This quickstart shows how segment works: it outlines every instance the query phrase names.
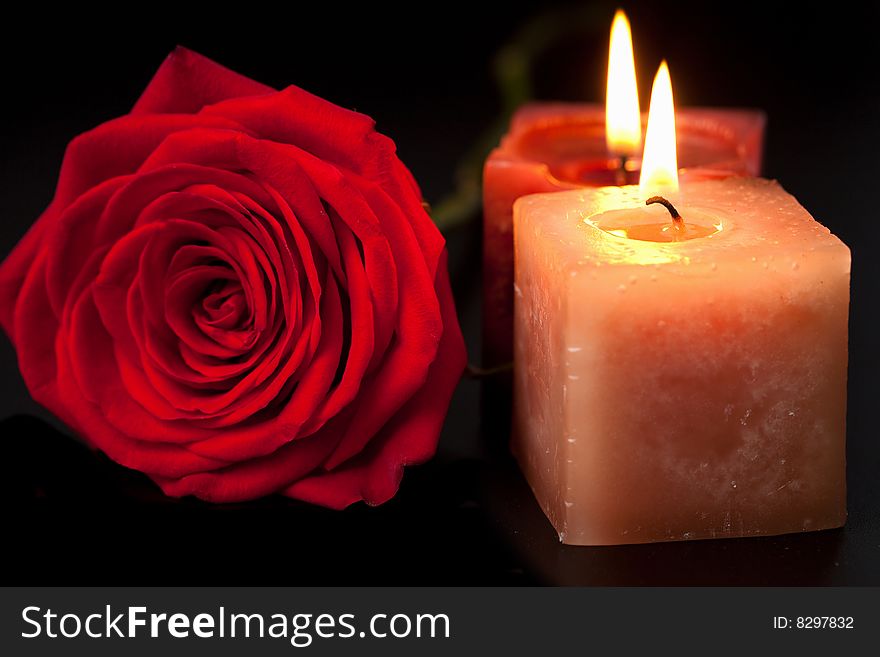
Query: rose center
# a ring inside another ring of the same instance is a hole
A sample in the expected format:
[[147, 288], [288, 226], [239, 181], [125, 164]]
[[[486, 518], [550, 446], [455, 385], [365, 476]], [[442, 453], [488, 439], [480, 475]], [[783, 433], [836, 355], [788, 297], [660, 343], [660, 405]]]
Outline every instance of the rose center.
[[197, 326], [207, 335], [229, 346], [244, 348], [253, 343], [257, 334], [252, 325], [251, 311], [246, 294], [238, 280], [219, 280], [208, 286], [201, 298], [193, 307], [193, 318]]

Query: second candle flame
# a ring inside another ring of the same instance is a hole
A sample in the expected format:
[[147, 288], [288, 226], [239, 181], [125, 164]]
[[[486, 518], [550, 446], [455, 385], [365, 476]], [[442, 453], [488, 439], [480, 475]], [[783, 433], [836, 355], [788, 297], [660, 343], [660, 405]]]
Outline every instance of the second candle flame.
[[677, 192], [679, 188], [677, 160], [674, 104], [670, 73], [665, 59], [661, 64], [654, 80], [652, 89], [640, 179], [640, 189], [643, 194], [652, 195], [658, 191]]
[[636, 155], [641, 141], [641, 121], [630, 24], [623, 10], [617, 10], [612, 24], [610, 40], [606, 95], [606, 140], [609, 153], [617, 157], [632, 157]]

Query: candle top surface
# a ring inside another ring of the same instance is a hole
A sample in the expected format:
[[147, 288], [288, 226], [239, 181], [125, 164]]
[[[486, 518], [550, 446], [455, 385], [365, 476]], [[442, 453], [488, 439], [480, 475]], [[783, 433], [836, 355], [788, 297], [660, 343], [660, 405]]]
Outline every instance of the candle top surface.
[[[589, 163], [593, 166], [606, 166], [609, 161], [605, 131], [605, 109], [601, 105], [581, 103], [540, 102], [527, 104], [518, 109], [511, 120], [509, 131], [489, 157], [489, 163], [528, 163], [544, 169], [546, 176], [557, 181], [561, 186], [596, 185], [575, 164]], [[677, 136], [680, 165], [686, 178], [690, 169], [706, 168], [740, 172], [757, 175], [761, 159], [754, 154], [759, 152], [766, 118], [759, 110], [719, 108], [681, 107], [676, 109]], [[642, 114], [642, 126], [646, 126], [647, 114]]]
[[756, 178], [728, 178], [683, 184], [680, 191], [666, 196], [680, 212], [686, 225], [689, 221], [703, 229], [697, 238], [673, 242], [633, 239], [622, 235], [638, 233], [641, 227], [670, 221], [669, 212], [659, 205], [645, 206], [646, 195], [636, 186], [587, 188], [564, 192], [526, 196], [517, 201], [516, 212], [521, 217], [517, 226], [535, 232], [541, 241], [559, 253], [561, 265], [575, 272], [590, 266], [630, 266], [661, 265], [678, 269], [682, 274], [699, 275], [713, 271], [726, 262], [761, 262], [764, 268], [786, 266], [796, 269], [798, 260], [816, 252], [836, 249], [848, 253], [847, 247], [826, 228], [819, 223], [788, 193], [775, 181]]

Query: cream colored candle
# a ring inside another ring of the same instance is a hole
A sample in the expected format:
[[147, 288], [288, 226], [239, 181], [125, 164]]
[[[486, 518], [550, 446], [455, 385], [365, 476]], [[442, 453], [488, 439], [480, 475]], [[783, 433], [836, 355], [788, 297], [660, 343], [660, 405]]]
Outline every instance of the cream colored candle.
[[662, 204], [644, 205], [649, 191], [632, 185], [523, 196], [514, 206], [515, 271], [514, 420], [513, 450], [540, 504], [564, 543], [593, 545], [776, 534], [838, 527], [845, 522], [845, 417], [850, 254], [847, 248], [774, 181], [740, 177], [686, 184], [664, 196], [683, 218], [678, 227]]

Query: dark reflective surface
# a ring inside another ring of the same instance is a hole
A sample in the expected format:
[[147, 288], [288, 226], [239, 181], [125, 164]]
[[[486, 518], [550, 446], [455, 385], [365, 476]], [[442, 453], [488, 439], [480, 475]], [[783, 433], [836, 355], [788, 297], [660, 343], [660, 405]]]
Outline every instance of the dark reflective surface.
[[[2, 526], [7, 583], [272, 584], [831, 584], [880, 585], [880, 444], [876, 414], [880, 360], [877, 336], [880, 268], [876, 191], [880, 148], [880, 88], [876, 83], [876, 2], [854, 7], [855, 19], [823, 7], [703, 3], [632, 3], [626, 3], [633, 25], [643, 101], [661, 55], [669, 58], [678, 101], [686, 105], [761, 106], [769, 115], [765, 162], [767, 175], [775, 177], [853, 250], [848, 427], [849, 522], [844, 530], [770, 538], [594, 548], [562, 547], [504, 448], [507, 436], [505, 400], [492, 399], [481, 408], [479, 383], [466, 379], [455, 396], [436, 460], [408, 470], [398, 497], [378, 509], [358, 505], [340, 514], [277, 498], [223, 507], [164, 498], [148, 479], [87, 450], [34, 404], [23, 387], [8, 340], [0, 339], [0, 429], [4, 510]], [[329, 26], [290, 33], [290, 24], [257, 11], [234, 21], [202, 12], [196, 17], [158, 11], [145, 18], [138, 35], [70, 24], [59, 15], [55, 32], [41, 20], [25, 20], [0, 43], [0, 55], [8, 63], [0, 140], [2, 154], [0, 256], [6, 255], [50, 198], [64, 146], [73, 135], [127, 110], [164, 55], [180, 42], [278, 87], [293, 81], [334, 101], [369, 112], [394, 139], [433, 203], [452, 188], [456, 162], [499, 110], [490, 75], [493, 54], [537, 8], [524, 6], [486, 7], [449, 2], [429, 7], [410, 33], [368, 4], [340, 24], [337, 7], [309, 7], [296, 24]], [[543, 98], [602, 100], [607, 26], [616, 5], [609, 3], [591, 38], [571, 38], [551, 49], [536, 70], [536, 91]], [[479, 362], [479, 224], [449, 233], [453, 286], [473, 362]]]
[[6, 574], [13, 582], [111, 584], [124, 580], [155, 584], [184, 582], [194, 584], [404, 584], [708, 585], [863, 585], [880, 583], [880, 535], [875, 512], [877, 499], [854, 500], [846, 529], [791, 536], [593, 548], [561, 545], [512, 460], [501, 454], [485, 459], [440, 459], [409, 471], [397, 499], [379, 508], [356, 506], [338, 513], [278, 498], [237, 505], [214, 506], [197, 501], [166, 499], [145, 476], [119, 467], [36, 417], [15, 416], [0, 423], [0, 434], [12, 448], [6, 455], [14, 466], [10, 479], [13, 495], [5, 519], [7, 562], [16, 566]]
[[113, 464], [36, 418], [18, 415], [1, 423], [0, 432], [12, 446], [9, 463], [16, 464], [10, 477], [15, 501], [7, 506], [4, 526], [7, 580], [31, 584], [44, 583], [115, 584], [120, 582], [210, 584], [405, 584], [527, 583], [535, 580], [517, 564], [510, 547], [487, 520], [481, 497], [481, 465], [465, 460], [443, 464], [436, 462], [411, 471], [399, 496], [379, 509], [358, 505], [343, 512], [334, 512], [275, 497], [247, 504], [214, 506], [190, 499], [166, 499], [146, 477]]

